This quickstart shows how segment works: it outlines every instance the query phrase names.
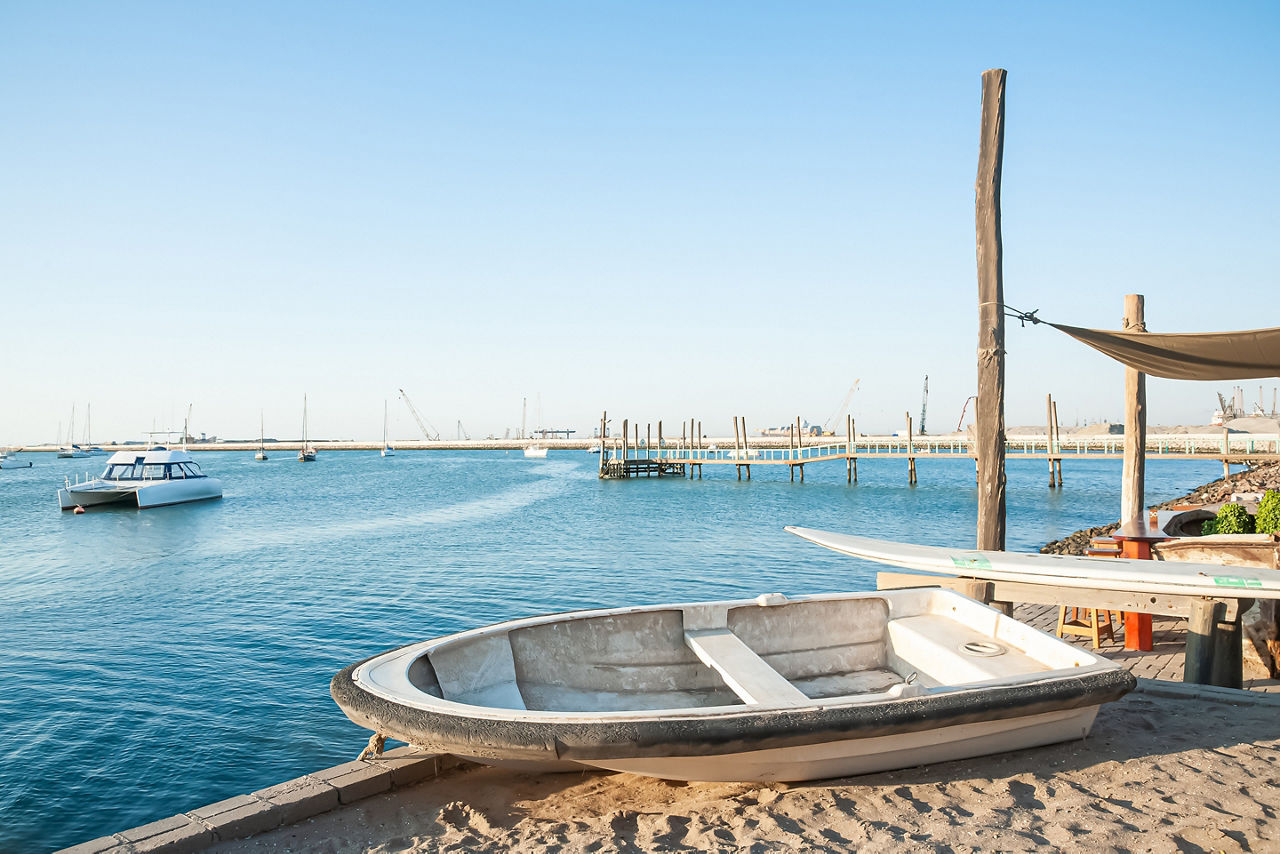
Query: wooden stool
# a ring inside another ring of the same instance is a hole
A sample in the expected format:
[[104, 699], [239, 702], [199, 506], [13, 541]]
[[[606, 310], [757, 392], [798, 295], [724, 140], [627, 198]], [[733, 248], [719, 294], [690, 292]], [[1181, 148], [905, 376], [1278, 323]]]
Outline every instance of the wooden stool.
[[1085, 551], [1085, 556], [1098, 557], [1119, 557], [1121, 553], [1121, 544], [1113, 538], [1109, 537], [1096, 537], [1091, 540], [1089, 545]]
[[1071, 607], [1072, 615], [1068, 618], [1068, 606], [1060, 606], [1057, 634], [1060, 638], [1067, 634], [1083, 636], [1091, 638], [1094, 649], [1100, 648], [1102, 635], [1114, 641], [1114, 626], [1110, 611], [1098, 609]]

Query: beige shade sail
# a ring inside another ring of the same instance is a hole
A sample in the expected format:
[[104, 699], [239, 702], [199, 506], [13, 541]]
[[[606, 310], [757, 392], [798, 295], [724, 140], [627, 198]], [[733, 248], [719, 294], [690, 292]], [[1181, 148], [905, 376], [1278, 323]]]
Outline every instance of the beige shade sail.
[[1048, 324], [1130, 367], [1156, 377], [1185, 380], [1233, 380], [1280, 376], [1280, 328], [1210, 333], [1156, 333], [1096, 330], [1052, 323]]

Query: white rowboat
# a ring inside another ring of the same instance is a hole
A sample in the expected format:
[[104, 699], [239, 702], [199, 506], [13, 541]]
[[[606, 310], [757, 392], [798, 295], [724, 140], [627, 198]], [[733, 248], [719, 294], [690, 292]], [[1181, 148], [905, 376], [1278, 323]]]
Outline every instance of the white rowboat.
[[351, 720], [382, 735], [478, 761], [535, 770], [607, 769], [677, 780], [720, 781], [794, 781], [846, 776], [1032, 747], [1086, 736], [1101, 704], [1131, 690], [1136, 680], [1118, 665], [1038, 631], [952, 591], [923, 589], [795, 597], [769, 594], [754, 599], [585, 611], [509, 621], [402, 647], [350, 666], [333, 678], [330, 693]]

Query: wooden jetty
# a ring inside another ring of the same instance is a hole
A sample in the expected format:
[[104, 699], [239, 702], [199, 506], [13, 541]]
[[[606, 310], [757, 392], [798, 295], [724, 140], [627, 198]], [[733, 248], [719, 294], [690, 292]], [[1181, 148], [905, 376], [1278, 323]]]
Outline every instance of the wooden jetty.
[[[804, 468], [807, 464], [844, 460], [848, 484], [858, 481], [857, 460], [862, 458], [906, 460], [908, 483], [917, 483], [917, 459], [977, 460], [972, 438], [964, 435], [920, 436], [913, 432], [912, 417], [907, 413], [905, 432], [894, 436], [857, 435], [855, 419], [847, 415], [844, 438], [806, 436], [798, 416], [785, 437], [749, 437], [745, 417], [734, 417], [732, 445], [728, 439], [709, 441], [702, 434], [702, 423], [693, 419], [683, 423], [679, 438], [666, 438], [661, 420], [640, 435], [639, 424], [623, 420], [622, 434], [594, 440], [600, 451], [599, 476], [606, 479], [658, 476], [701, 477], [703, 465], [735, 465], [739, 479], [750, 480], [752, 466], [789, 466], [791, 480], [804, 481]], [[1144, 458], [1155, 460], [1213, 460], [1223, 462], [1225, 475], [1229, 466], [1280, 460], [1280, 436], [1224, 433], [1220, 434], [1171, 434], [1146, 436]], [[1050, 395], [1046, 403], [1050, 418], [1046, 434], [1005, 437], [1005, 459], [1049, 461], [1049, 487], [1062, 487], [1064, 459], [1125, 460], [1125, 441], [1123, 435], [1063, 436], [1057, 426], [1056, 403]], [[600, 434], [604, 433], [608, 418], [602, 416]]]

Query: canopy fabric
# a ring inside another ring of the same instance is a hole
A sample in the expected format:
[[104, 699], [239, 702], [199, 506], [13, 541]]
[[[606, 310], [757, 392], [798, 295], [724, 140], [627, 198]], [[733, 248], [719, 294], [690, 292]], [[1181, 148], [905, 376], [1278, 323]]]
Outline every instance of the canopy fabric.
[[1157, 377], [1185, 380], [1234, 380], [1280, 376], [1280, 328], [1210, 333], [1155, 333], [1097, 330], [1050, 323], [1055, 328], [1132, 368]]

